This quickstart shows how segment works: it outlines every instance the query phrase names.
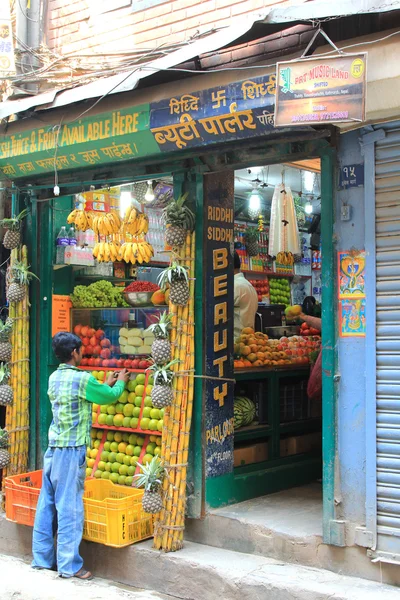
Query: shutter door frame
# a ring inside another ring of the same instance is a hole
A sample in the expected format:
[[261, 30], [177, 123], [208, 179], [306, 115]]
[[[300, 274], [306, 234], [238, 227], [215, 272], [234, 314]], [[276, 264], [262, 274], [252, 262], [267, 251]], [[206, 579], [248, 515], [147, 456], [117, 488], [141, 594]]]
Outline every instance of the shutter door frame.
[[395, 403], [400, 401], [400, 340], [394, 335], [400, 328], [400, 122], [382, 125], [374, 132], [363, 137], [365, 164], [365, 229], [367, 265], [366, 290], [367, 298], [366, 309], [367, 325], [366, 348], [366, 529], [372, 533], [370, 556], [373, 560], [400, 564], [400, 411]]

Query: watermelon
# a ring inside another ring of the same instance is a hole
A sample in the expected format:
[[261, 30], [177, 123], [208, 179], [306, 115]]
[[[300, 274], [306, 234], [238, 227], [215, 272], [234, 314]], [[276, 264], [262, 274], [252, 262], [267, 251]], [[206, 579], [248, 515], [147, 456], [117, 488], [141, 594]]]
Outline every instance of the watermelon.
[[250, 399], [246, 397], [242, 396], [234, 397], [234, 414], [235, 424], [234, 426], [236, 429], [240, 427], [249, 425], [255, 418], [256, 414], [256, 410], [254, 402]]
[[243, 415], [241, 409], [239, 409], [234, 406], [234, 429], [237, 429], [243, 426]]

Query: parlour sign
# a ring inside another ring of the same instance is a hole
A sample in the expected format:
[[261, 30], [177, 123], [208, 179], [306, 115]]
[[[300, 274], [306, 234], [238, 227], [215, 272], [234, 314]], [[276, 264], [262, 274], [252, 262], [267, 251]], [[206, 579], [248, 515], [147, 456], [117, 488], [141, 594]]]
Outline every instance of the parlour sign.
[[357, 54], [299, 60], [299, 61], [277, 63], [277, 82], [275, 112], [275, 126], [292, 126], [310, 124], [318, 124], [348, 122], [361, 122], [365, 120], [366, 66], [366, 54]]
[[204, 381], [205, 399], [205, 442], [206, 478], [216, 477], [233, 471], [233, 443], [234, 439], [233, 400], [234, 391], [233, 372], [233, 244], [234, 237], [233, 176], [231, 172], [206, 175], [204, 185], [204, 271], [205, 275], [204, 304], [205, 356], [204, 372], [206, 376]]

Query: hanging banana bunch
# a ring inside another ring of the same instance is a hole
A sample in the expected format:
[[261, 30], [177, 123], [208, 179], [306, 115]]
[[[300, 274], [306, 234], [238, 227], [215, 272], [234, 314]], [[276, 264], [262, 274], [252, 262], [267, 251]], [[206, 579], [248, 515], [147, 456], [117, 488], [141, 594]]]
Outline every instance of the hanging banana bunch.
[[78, 209], [74, 209], [68, 216], [67, 221], [70, 224], [74, 224], [77, 230], [84, 231], [91, 229], [97, 234], [105, 236], [118, 233], [121, 227], [121, 220], [116, 210], [108, 213], [102, 213], [94, 211], [86, 211]]
[[133, 241], [127, 241], [120, 247], [117, 259], [124, 262], [133, 264], [146, 264], [150, 262], [154, 254], [153, 247], [144, 239], [133, 238]]
[[276, 258], [276, 261], [282, 265], [289, 266], [293, 266], [294, 262], [295, 262], [294, 257], [294, 255], [290, 252], [279, 252]]
[[147, 215], [138, 211], [133, 205], [127, 209], [122, 225], [122, 234], [129, 234], [133, 236], [136, 236], [147, 233], [149, 229], [149, 221]]
[[75, 209], [67, 216], [67, 224], [74, 224], [76, 229], [81, 231], [85, 231], [90, 228], [89, 222], [88, 221], [88, 217], [89, 213], [87, 213], [83, 210]]

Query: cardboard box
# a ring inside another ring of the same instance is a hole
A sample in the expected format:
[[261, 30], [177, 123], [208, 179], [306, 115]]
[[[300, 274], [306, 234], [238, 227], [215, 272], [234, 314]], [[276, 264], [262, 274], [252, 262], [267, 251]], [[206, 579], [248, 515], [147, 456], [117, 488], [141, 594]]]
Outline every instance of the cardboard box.
[[320, 449], [322, 446], [322, 433], [319, 432], [296, 436], [292, 436], [287, 438], [281, 439], [280, 446], [280, 455], [281, 457], [305, 453]]
[[261, 442], [253, 444], [239, 447], [234, 449], [234, 465], [235, 467], [262, 462], [268, 459], [268, 442]]

